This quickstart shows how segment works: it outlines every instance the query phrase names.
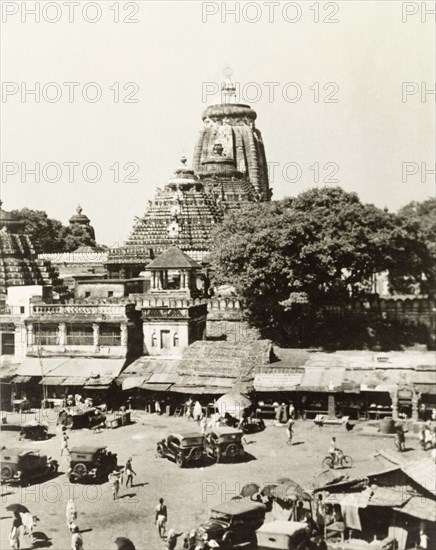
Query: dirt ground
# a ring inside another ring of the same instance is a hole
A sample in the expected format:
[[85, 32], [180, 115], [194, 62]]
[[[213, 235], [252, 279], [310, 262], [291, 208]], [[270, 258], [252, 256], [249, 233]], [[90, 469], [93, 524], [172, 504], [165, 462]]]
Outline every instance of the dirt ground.
[[[196, 424], [186, 419], [134, 412], [134, 424], [112, 430], [108, 429], [98, 433], [87, 430], [74, 430], [70, 432], [70, 447], [79, 444], [107, 445], [109, 451], [118, 453], [118, 463], [122, 466], [130, 455], [136, 474], [133, 489], [122, 488], [120, 500], [113, 501], [110, 483], [95, 485], [70, 484], [65, 474], [69, 464], [66, 457], [60, 457], [60, 432], [53, 421], [48, 428], [53, 437], [44, 442], [18, 441], [18, 432], [2, 430], [2, 446], [38, 449], [60, 461], [60, 474], [55, 478], [20, 489], [2, 486], [0, 548], [9, 548], [8, 537], [12, 522], [12, 514], [5, 509], [9, 504], [19, 502], [40, 518], [34, 545], [28, 536], [22, 536], [21, 549], [48, 548], [55, 550], [69, 550], [71, 537], [66, 522], [65, 508], [68, 498], [74, 498], [78, 512], [78, 525], [82, 533], [85, 550], [116, 550], [115, 538], [123, 536], [130, 538], [139, 550], [160, 550], [166, 546], [159, 538], [154, 523], [154, 509], [160, 497], [164, 498], [168, 508], [168, 528], [175, 528], [177, 532], [185, 532], [207, 519], [210, 508], [217, 503], [229, 500], [247, 483], [252, 482], [262, 485], [282, 477], [289, 477], [307, 489], [313, 488], [332, 435], [336, 435], [338, 447], [354, 458], [354, 467], [346, 472], [352, 477], [381, 469], [381, 465], [374, 456], [375, 451], [383, 449], [396, 456], [393, 438], [389, 437], [363, 435], [359, 425], [351, 433], [341, 429], [319, 428], [311, 421], [296, 421], [293, 446], [286, 445], [286, 430], [268, 422], [265, 432], [246, 436], [247, 460], [239, 463], [208, 464], [180, 469], [171, 461], [158, 458], [155, 453], [156, 442], [170, 432], [197, 430]], [[407, 441], [408, 450], [400, 456], [404, 461], [425, 457], [415, 438]], [[182, 546], [182, 536], [177, 547]]]

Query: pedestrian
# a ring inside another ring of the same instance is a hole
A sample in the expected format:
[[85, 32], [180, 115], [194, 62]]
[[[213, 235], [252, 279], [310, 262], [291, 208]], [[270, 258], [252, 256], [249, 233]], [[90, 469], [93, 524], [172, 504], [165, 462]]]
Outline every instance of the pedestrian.
[[73, 528], [73, 532], [71, 540], [71, 550], [83, 550], [83, 540], [79, 531], [79, 529], [77, 525]]
[[157, 398], [155, 401], [155, 412], [159, 415], [163, 414], [162, 413], [160, 401]]
[[421, 529], [420, 532], [420, 538], [419, 547], [423, 549], [423, 550], [427, 550], [429, 546], [428, 544], [429, 540], [429, 538], [425, 531]]
[[164, 499], [160, 497], [158, 504], [155, 509], [155, 524], [157, 525], [159, 537], [162, 538], [165, 536], [166, 528], [167, 516], [168, 516], [167, 512], [167, 508], [164, 503]]
[[120, 472], [118, 472], [115, 468], [112, 473], [108, 476], [112, 484], [113, 500], [117, 500], [119, 496], [120, 484]]
[[67, 526], [70, 530], [72, 533], [75, 523], [76, 518], [77, 520], [77, 512], [74, 501], [73, 499], [69, 499], [67, 502], [66, 509], [66, 518]]
[[186, 402], [185, 405], [186, 414], [188, 419], [189, 420], [193, 418], [193, 401], [191, 395]]
[[199, 423], [202, 415], [202, 408], [200, 402], [197, 400], [195, 403], [193, 411], [194, 422], [195, 421]]
[[9, 542], [12, 550], [20, 550], [20, 536], [22, 524], [22, 520], [20, 515], [18, 511], [14, 511], [14, 517], [11, 529], [9, 536]]
[[294, 419], [295, 417], [295, 408], [292, 402], [289, 405], [289, 417], [290, 419]]
[[124, 470], [124, 474], [126, 477], [125, 484], [126, 488], [128, 487], [130, 482], [130, 487], [133, 487], [133, 475], [136, 475], [136, 472], [133, 470], [132, 465], [132, 459], [130, 456], [127, 461]]
[[65, 426], [64, 426], [62, 430], [61, 439], [61, 450], [60, 455], [63, 456], [64, 452], [68, 455], [70, 454], [69, 451], [68, 443], [69, 439]]
[[205, 435], [207, 428], [207, 419], [206, 415], [202, 415], [200, 422], [200, 426], [202, 434]]

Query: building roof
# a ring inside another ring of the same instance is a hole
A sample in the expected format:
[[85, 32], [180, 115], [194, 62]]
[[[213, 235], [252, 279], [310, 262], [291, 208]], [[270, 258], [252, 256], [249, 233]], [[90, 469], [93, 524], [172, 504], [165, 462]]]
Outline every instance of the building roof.
[[426, 458], [426, 459], [408, 464], [402, 467], [402, 471], [416, 483], [436, 496], [436, 464], [432, 458]]
[[176, 247], [170, 247], [156, 258], [149, 264], [148, 264], [146, 269], [191, 269], [193, 268], [200, 269], [200, 265], [183, 251]]

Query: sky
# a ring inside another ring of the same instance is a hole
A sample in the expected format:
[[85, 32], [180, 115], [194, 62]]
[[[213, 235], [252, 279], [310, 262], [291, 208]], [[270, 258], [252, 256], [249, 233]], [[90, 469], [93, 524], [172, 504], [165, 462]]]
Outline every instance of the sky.
[[196, 140], [202, 125], [201, 114], [207, 105], [220, 102], [219, 86], [224, 80], [223, 68], [230, 65], [241, 103], [249, 103], [258, 114], [256, 125], [263, 135], [274, 199], [293, 196], [314, 186], [336, 185], [358, 193], [363, 201], [394, 210], [413, 200], [423, 200], [435, 194], [435, 153], [435, 80], [434, 17], [422, 11], [433, 2], [367, 1], [317, 2], [309, 1], [291, 2], [111, 1], [90, 2], [83, 0], [73, 9], [72, 2], [2, 2], [1, 196], [5, 211], [25, 207], [42, 210], [66, 224], [79, 204], [91, 220], [99, 243], [114, 246], [124, 243], [137, 216], [142, 216], [156, 189], [165, 185], [185, 154], [190, 165]]

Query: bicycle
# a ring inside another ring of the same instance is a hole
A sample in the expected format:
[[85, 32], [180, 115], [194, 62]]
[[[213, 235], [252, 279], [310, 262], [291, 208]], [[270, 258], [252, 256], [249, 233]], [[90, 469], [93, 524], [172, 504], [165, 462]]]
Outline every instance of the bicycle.
[[334, 458], [330, 455], [326, 456], [322, 463], [322, 467], [330, 469], [334, 469], [336, 465], [342, 468], [351, 468], [353, 465], [353, 460], [351, 457], [340, 452], [336, 454]]

